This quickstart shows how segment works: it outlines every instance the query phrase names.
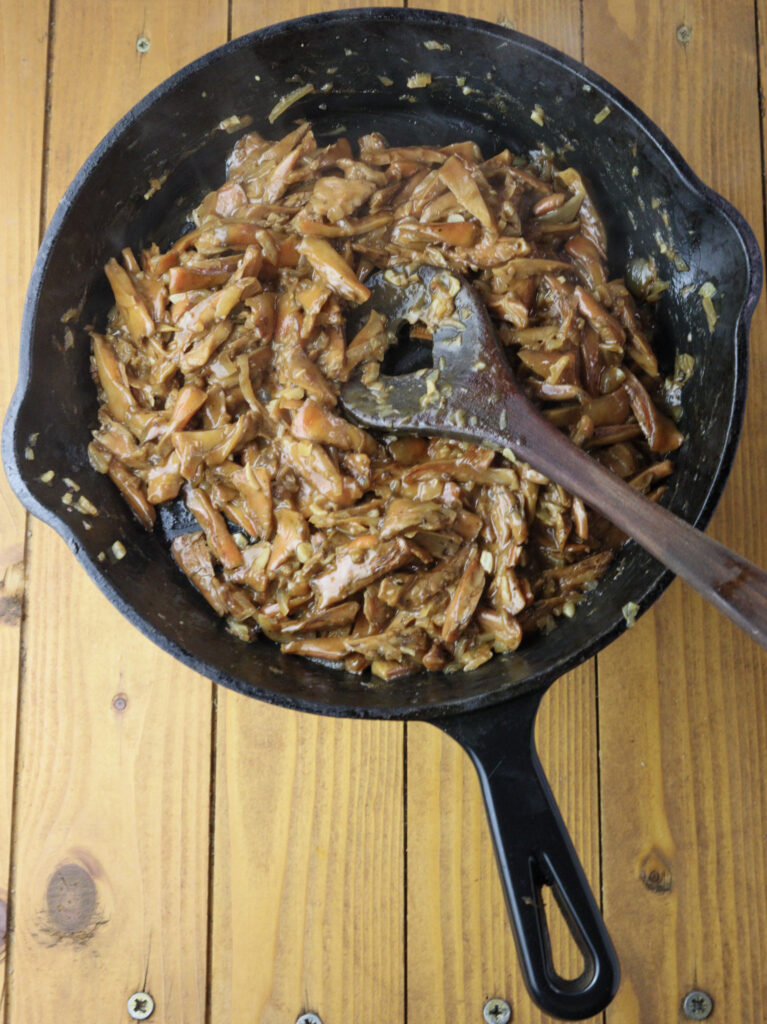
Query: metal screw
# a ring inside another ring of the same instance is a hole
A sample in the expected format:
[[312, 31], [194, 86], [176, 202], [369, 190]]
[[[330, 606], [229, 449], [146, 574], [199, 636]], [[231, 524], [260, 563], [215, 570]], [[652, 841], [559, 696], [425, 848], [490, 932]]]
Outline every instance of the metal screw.
[[511, 1006], [506, 1000], [496, 997], [490, 999], [485, 1005], [483, 1009], [483, 1016], [487, 1024], [507, 1024], [511, 1018]]
[[142, 991], [137, 991], [129, 999], [127, 1005], [128, 1013], [131, 1018], [135, 1020], [145, 1020], [150, 1017], [154, 1009], [154, 1003], [153, 999], [149, 993]]
[[704, 1020], [709, 1017], [713, 1009], [713, 1001], [711, 997], [708, 993], [698, 990], [692, 990], [684, 998], [682, 1006], [682, 1010], [687, 1018], [693, 1020]]
[[149, 39], [145, 36], [141, 36], [137, 38], [136, 44], [136, 48], [139, 53], [146, 53], [150, 49], [151, 43]]
[[296, 1019], [296, 1024], [322, 1024], [321, 1018], [315, 1013], [310, 1011], [302, 1014]]
[[691, 40], [692, 34], [692, 30], [687, 24], [682, 24], [677, 28], [676, 37], [679, 43], [686, 46]]

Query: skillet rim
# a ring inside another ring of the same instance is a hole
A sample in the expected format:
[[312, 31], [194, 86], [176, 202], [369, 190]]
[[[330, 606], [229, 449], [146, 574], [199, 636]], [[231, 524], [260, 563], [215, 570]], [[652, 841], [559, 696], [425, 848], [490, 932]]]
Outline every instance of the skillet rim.
[[[756, 237], [745, 219], [730, 202], [703, 182], [660, 128], [619, 90], [579, 61], [528, 35], [479, 19], [425, 9], [381, 7], [325, 12], [282, 21], [229, 41], [199, 57], [164, 80], [122, 116], [85, 160], [57, 207], [42, 242], [32, 272], [23, 311], [17, 384], [5, 418], [2, 440], [2, 456], [10, 486], [28, 510], [62, 536], [90, 578], [127, 619], [147, 637], [184, 664], [217, 683], [263, 701], [303, 711], [336, 717], [431, 720], [501, 704], [532, 691], [543, 691], [561, 675], [591, 658], [628, 628], [622, 615], [588, 644], [517, 684], [470, 697], [460, 696], [429, 705], [409, 703], [368, 706], [325, 702], [292, 696], [246, 682], [198, 659], [166, 636], [119, 593], [99, 565], [84, 548], [58, 510], [39, 501], [26, 486], [25, 471], [31, 472], [31, 464], [22, 461], [17, 419], [32, 385], [32, 352], [37, 308], [51, 252], [70, 208], [87, 185], [91, 174], [126, 130], [166, 94], [210, 64], [259, 42], [320, 23], [325, 27], [366, 21], [381, 24], [456, 28], [514, 43], [561, 66], [565, 73], [597, 89], [646, 136], [689, 190], [716, 208], [742, 243], [748, 278], [746, 295], [732, 327], [734, 388], [726, 434], [710, 485], [692, 525], [702, 529], [707, 525], [726, 485], [742, 430], [748, 378], [748, 336], [751, 319], [761, 291], [763, 274], [762, 261]], [[675, 576], [663, 568], [638, 601], [640, 615], [657, 600]]]

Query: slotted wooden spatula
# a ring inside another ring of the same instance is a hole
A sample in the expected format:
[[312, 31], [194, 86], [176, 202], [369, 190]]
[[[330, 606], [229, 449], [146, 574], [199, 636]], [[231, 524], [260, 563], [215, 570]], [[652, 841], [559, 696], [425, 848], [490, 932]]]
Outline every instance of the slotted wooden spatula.
[[[348, 416], [369, 429], [386, 432], [450, 437], [508, 450], [608, 518], [767, 649], [767, 573], [639, 493], [576, 446], [537, 410], [518, 385], [481, 300], [467, 281], [443, 269], [423, 264], [415, 270], [377, 272], [366, 283], [371, 292], [369, 299], [350, 314], [346, 327], [351, 338], [366, 322], [373, 309], [385, 317], [393, 347], [402, 325], [426, 318], [434, 327], [429, 363], [414, 369], [412, 344], [396, 361], [385, 359], [379, 377], [367, 385], [358, 370], [341, 390], [341, 405]], [[435, 323], [433, 302], [438, 291], [453, 293], [454, 311]]]

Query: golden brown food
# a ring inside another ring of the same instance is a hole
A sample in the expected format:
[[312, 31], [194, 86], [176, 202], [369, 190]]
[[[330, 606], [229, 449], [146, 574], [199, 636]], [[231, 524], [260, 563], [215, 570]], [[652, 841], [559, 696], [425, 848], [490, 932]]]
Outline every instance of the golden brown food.
[[[194, 211], [195, 228], [163, 253], [153, 245], [137, 259], [129, 249], [105, 268], [116, 302], [105, 333], [93, 335], [93, 370], [102, 403], [89, 451], [94, 468], [109, 475], [146, 529], [154, 527], [156, 505], [181, 497], [201, 530], [175, 538], [171, 552], [182, 571], [241, 640], [262, 632], [291, 653], [320, 658], [389, 679], [418, 670], [471, 669], [567, 614], [607, 568], [617, 534], [578, 501], [526, 465], [490, 450], [445, 439], [374, 437], [342, 418], [337, 405], [338, 390], [357, 366], [372, 379], [388, 345], [382, 319], [374, 313], [354, 339], [345, 335], [345, 310], [369, 297], [365, 280], [375, 268], [429, 263], [467, 275], [481, 294], [527, 392], [573, 441], [649, 496], [657, 498], [673, 465], [662, 456], [683, 442], [674, 422], [659, 407], [662, 382], [649, 338], [646, 308], [637, 306], [623, 280], [608, 280], [605, 230], [577, 170], [557, 170], [543, 151], [523, 160], [504, 150], [486, 161], [475, 144], [392, 147], [376, 132], [360, 139], [357, 156], [346, 138], [320, 149], [307, 123], [274, 143], [253, 134], [242, 137], [229, 158], [227, 181]], [[643, 266], [642, 284], [648, 276], [656, 299], [663, 285]]]

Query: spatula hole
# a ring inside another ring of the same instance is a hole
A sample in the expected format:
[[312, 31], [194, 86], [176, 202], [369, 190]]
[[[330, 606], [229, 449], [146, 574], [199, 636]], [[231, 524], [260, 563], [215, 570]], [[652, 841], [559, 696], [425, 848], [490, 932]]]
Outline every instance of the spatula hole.
[[414, 372], [420, 369], [431, 369], [433, 364], [432, 340], [418, 336], [424, 325], [413, 325], [404, 321], [397, 332], [396, 341], [387, 349], [382, 364], [382, 372], [390, 376], [398, 376]]

